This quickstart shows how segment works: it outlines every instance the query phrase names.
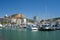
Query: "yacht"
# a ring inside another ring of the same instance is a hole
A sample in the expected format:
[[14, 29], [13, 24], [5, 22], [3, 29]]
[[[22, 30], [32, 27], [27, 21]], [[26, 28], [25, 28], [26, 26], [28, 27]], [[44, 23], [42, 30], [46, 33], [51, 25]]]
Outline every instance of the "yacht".
[[55, 28], [50, 26], [49, 24], [43, 24], [42, 27], [39, 28], [40, 31], [51, 31], [55, 30]]
[[36, 25], [32, 25], [31, 28], [33, 30], [38, 30], [37, 26]]
[[29, 29], [32, 30], [37, 30], [38, 32], [38, 28], [37, 25], [30, 25]]
[[2, 29], [3, 25], [1, 23], [0, 25], [0, 29]]

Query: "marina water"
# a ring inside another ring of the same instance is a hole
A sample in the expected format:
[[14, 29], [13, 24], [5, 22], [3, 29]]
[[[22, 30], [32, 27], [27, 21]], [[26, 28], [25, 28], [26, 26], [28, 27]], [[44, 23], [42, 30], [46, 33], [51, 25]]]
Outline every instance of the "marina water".
[[60, 30], [52, 31], [38, 31], [26, 30], [22, 29], [24, 30], [14, 30], [8, 29], [10, 30], [0, 30], [0, 40], [60, 40]]

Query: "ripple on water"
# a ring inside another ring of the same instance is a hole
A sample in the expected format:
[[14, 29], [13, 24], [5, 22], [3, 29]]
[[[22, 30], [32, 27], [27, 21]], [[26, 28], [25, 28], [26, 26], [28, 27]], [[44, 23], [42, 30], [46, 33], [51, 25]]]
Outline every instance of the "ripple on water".
[[7, 40], [60, 40], [60, 30], [58, 31], [33, 31], [25, 30], [27, 31], [23, 30], [4, 30], [3, 33], [1, 29], [0, 33], [1, 37], [0, 36], [0, 40], [3, 40], [2, 35], [3, 34], [4, 39]]

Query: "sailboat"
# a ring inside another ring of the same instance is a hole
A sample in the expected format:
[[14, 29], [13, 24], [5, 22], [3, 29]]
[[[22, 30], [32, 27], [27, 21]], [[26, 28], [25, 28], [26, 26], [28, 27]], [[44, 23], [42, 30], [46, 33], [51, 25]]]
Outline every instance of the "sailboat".
[[47, 14], [46, 16], [47, 10], [47, 6], [45, 6], [45, 14], [44, 19], [45, 17], [44, 22], [42, 25], [43, 26], [38, 29], [41, 31], [52, 31], [56, 29], [54, 28], [50, 25], [50, 24], [46, 22], [47, 18], [46, 20]]

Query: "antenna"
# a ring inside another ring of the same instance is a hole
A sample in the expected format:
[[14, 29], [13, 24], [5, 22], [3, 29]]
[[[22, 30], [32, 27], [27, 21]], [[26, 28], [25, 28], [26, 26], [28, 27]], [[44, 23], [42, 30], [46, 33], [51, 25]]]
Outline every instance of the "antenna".
[[45, 24], [45, 20], [47, 19], [47, 2], [45, 2], [45, 11], [44, 18], [44, 22]]

